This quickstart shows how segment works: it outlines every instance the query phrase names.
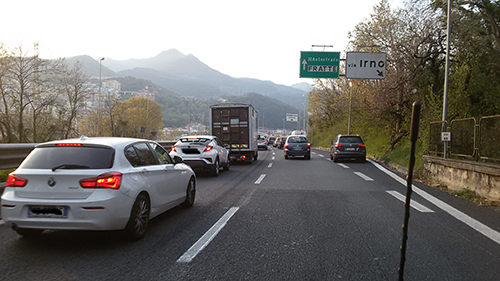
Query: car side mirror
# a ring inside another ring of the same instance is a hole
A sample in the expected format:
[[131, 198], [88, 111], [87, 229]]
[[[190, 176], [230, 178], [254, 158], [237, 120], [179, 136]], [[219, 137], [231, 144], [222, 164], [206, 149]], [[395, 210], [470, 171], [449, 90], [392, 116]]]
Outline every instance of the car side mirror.
[[332, 145], [333, 145], [333, 141], [328, 142]]
[[177, 164], [184, 163], [182, 158], [179, 156], [174, 156], [173, 161], [174, 159], [174, 164]]

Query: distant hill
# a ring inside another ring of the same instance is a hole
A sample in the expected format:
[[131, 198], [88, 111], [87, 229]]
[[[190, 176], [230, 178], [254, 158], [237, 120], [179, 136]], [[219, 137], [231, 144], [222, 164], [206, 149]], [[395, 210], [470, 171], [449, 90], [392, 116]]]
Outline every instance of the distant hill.
[[[309, 92], [302, 87], [292, 87], [276, 84], [271, 82], [248, 78], [234, 78], [211, 68], [192, 55], [185, 55], [174, 49], [163, 52], [153, 58], [120, 60], [107, 59], [103, 60], [101, 65], [102, 77], [124, 77], [128, 76], [151, 81], [156, 84], [180, 95], [188, 97], [207, 98], [219, 97], [223, 95], [242, 95], [248, 93], [257, 93], [277, 99], [301, 109], [304, 97]], [[88, 56], [80, 56], [66, 59], [69, 63], [80, 61], [84, 66], [84, 70], [94, 77], [99, 76], [99, 61]]]

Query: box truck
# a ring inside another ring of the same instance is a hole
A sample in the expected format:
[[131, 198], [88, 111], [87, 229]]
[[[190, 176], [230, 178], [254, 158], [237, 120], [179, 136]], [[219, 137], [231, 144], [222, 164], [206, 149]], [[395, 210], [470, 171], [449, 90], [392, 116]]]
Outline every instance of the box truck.
[[243, 161], [251, 163], [258, 159], [258, 140], [259, 136], [257, 133], [257, 112], [252, 105], [248, 104], [232, 103], [224, 103], [210, 106], [210, 133], [218, 138], [225, 144], [230, 145], [230, 159], [233, 161]]

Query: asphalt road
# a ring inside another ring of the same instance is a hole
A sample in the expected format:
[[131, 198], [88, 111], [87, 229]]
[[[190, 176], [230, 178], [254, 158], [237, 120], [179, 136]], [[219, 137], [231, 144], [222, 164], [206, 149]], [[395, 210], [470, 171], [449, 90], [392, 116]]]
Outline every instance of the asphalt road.
[[[47, 231], [37, 239], [23, 238], [0, 224], [0, 280], [397, 280], [404, 211], [404, 203], [397, 197], [404, 197], [406, 192], [403, 178], [372, 162], [362, 163], [350, 162], [334, 163], [328, 159], [327, 152], [315, 150], [311, 160], [296, 159], [284, 160], [282, 150], [259, 151], [259, 160], [251, 164], [234, 164], [229, 171], [222, 171], [219, 177], [198, 176], [196, 205], [191, 209], [175, 208], [152, 220], [147, 237], [133, 244], [114, 232]], [[415, 183], [411, 212], [405, 270], [405, 280], [500, 280], [500, 214], [491, 208], [481, 207], [419, 183]]]

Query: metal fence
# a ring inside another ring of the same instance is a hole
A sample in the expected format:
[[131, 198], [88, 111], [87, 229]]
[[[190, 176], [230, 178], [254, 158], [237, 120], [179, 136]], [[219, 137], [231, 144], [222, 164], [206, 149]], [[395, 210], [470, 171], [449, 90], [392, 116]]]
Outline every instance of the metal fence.
[[[451, 121], [449, 128], [447, 122], [443, 121], [437, 122], [431, 122], [430, 126], [429, 135], [428, 153], [432, 155], [444, 156], [445, 152], [445, 144], [447, 157], [464, 158], [476, 160], [496, 161], [500, 161], [500, 115], [476, 118], [468, 118], [455, 120]], [[447, 128], [444, 131], [451, 133], [451, 142], [444, 142], [440, 139], [443, 128]]]

